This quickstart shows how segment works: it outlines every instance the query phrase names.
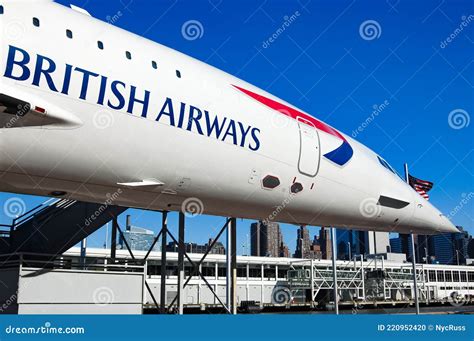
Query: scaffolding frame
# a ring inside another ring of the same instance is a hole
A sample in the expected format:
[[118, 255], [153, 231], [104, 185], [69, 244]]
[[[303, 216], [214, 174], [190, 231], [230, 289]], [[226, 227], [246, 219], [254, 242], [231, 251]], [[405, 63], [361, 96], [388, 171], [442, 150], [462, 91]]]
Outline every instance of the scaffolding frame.
[[[179, 211], [178, 238], [177, 240], [168, 228], [168, 211], [162, 211], [162, 221], [161, 228], [143, 259], [140, 259], [146, 268], [148, 257], [161, 237], [161, 261], [160, 304], [159, 305], [147, 281], [147, 275], [145, 275], [144, 284], [155, 306], [161, 314], [171, 313], [176, 305], [177, 314], [183, 314], [184, 307], [183, 302], [183, 293], [185, 288], [193, 277], [197, 275], [207, 286], [215, 298], [228, 314], [237, 314], [237, 250], [236, 243], [237, 225], [236, 218], [227, 218], [225, 224], [222, 226], [202, 257], [197, 263], [191, 259], [185, 249], [185, 221], [186, 213]], [[200, 267], [212, 250], [217, 242], [225, 231], [227, 231], [227, 246], [226, 255], [227, 259], [226, 284], [226, 302], [224, 303], [217, 294], [212, 286], [201, 272]], [[167, 305], [166, 290], [166, 269], [167, 239], [168, 235], [178, 246], [178, 287], [177, 293], [171, 303]], [[111, 248], [111, 258], [114, 263], [116, 259], [117, 231], [119, 233], [125, 245], [128, 252], [133, 260], [137, 260], [121, 229], [116, 216], [112, 216], [113, 222]], [[185, 266], [184, 257], [189, 262], [192, 268], [191, 272], [185, 282], [184, 264]]]

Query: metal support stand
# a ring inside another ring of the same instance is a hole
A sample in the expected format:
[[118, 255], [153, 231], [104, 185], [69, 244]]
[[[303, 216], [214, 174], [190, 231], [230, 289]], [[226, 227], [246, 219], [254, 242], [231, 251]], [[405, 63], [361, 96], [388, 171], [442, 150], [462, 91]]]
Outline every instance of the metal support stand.
[[[215, 245], [219, 239], [229, 226], [231, 219], [229, 218], [222, 227], [215, 238], [212, 242], [208, 247], [205, 253], [200, 260], [196, 263], [191, 259], [187, 253], [184, 254], [187, 260], [190, 264], [192, 268], [191, 272], [189, 276], [184, 283], [183, 288], [185, 288], [193, 277], [194, 276], [198, 275], [201, 279], [206, 285], [219, 303], [226, 311], [228, 313], [232, 313], [227, 304], [223, 303], [219, 296], [216, 293], [214, 289], [210, 284], [206, 278], [202, 273], [200, 269], [202, 264]], [[170, 304], [169, 307], [172, 307], [178, 300], [177, 295]], [[176, 244], [177, 242], [170, 232], [168, 231], [169, 236], [170, 236]]]
[[338, 296], [337, 275], [336, 258], [336, 240], [335, 235], [336, 235], [334, 226], [331, 229], [331, 234], [332, 254], [332, 258], [333, 280], [333, 290], [334, 300], [335, 312], [337, 316], [339, 313], [339, 309], [338, 305], [339, 301]]
[[231, 241], [230, 245], [231, 257], [231, 310], [233, 315], [237, 314], [237, 242], [236, 233], [237, 227], [236, 218], [232, 218], [229, 226], [230, 230], [230, 237]]
[[415, 247], [414, 239], [414, 235], [412, 234], [409, 236], [411, 237], [412, 257], [413, 280], [414, 288], [414, 294], [416, 310], [416, 315], [420, 314], [419, 302], [418, 291], [417, 281], [416, 266]]
[[167, 216], [168, 212], [164, 211], [162, 214], [162, 231], [161, 238], [162, 236], [161, 261], [161, 278], [160, 301], [160, 311], [162, 314], [167, 313], [166, 304], [166, 254], [167, 232], [168, 234], [167, 227]]
[[[416, 274], [416, 253], [413, 232], [410, 236], [411, 240], [412, 258], [413, 280], [414, 290], [414, 294], [416, 310], [416, 311], [417, 316], [420, 312], [419, 308], [418, 291], [417, 281]], [[409, 179], [409, 175], [408, 166], [405, 162], [404, 166], [405, 176], [405, 180], [410, 187]]]
[[112, 261], [115, 261], [116, 257], [117, 241], [117, 234], [118, 224], [117, 217], [114, 217], [112, 223], [111, 243], [111, 257]]
[[87, 238], [83, 238], [85, 239], [81, 240], [80, 249], [80, 263], [82, 268], [85, 269], [86, 265], [86, 261], [87, 245]]
[[178, 289], [177, 296], [178, 314], [181, 315], [183, 314], [183, 297], [184, 285], [183, 287], [184, 281], [184, 266], [185, 244], [185, 216], [183, 212], [179, 212], [179, 224], [178, 247], [178, 282], [177, 291]]
[[227, 308], [230, 312], [232, 311], [231, 302], [231, 267], [231, 254], [232, 256], [231, 234], [232, 218], [230, 218], [230, 223], [227, 227], [226, 232], [226, 304]]

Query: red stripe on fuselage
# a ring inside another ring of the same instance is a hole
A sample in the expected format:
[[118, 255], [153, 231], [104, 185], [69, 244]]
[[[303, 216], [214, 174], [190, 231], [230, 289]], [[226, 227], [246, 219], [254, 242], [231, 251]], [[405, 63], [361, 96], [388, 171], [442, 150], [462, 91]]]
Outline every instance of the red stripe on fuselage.
[[338, 138], [346, 142], [346, 139], [336, 130], [327, 125], [311, 116], [290, 107], [266, 97], [240, 87], [234, 85], [232, 86], [270, 108], [275, 110], [298, 121], [302, 122], [308, 125], [313, 126], [318, 129]]

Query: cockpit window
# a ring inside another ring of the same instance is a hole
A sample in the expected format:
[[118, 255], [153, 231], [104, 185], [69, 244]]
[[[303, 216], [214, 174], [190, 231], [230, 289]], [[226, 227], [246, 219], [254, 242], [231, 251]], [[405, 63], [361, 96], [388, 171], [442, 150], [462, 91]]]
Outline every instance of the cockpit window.
[[387, 163], [389, 162], [387, 162], [379, 156], [377, 156], [378, 160], [379, 160], [380, 164], [393, 173], [397, 175], [398, 175], [394, 169]]

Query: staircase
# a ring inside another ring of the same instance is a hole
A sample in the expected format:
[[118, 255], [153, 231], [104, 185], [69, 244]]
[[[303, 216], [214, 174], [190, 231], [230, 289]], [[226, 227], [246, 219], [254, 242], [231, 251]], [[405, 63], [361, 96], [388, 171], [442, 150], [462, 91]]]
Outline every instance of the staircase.
[[124, 212], [127, 208], [116, 206], [109, 206], [105, 204], [88, 203], [67, 199], [51, 199], [13, 220], [10, 233], [6, 233], [0, 234], [0, 253], [5, 253], [6, 248], [9, 253], [19, 252], [47, 254], [59, 254], [64, 252], [94, 232], [117, 216]]

